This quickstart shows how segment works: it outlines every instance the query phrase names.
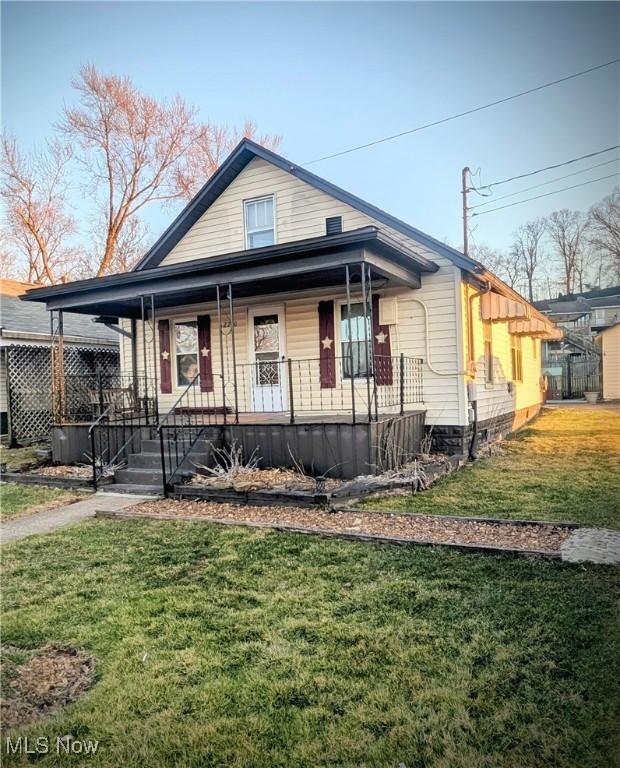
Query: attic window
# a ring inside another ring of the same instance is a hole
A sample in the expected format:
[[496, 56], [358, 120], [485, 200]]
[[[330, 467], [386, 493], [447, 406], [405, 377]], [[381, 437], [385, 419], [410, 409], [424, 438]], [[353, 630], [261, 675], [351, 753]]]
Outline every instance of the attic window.
[[274, 200], [272, 196], [261, 198], [244, 202], [246, 241], [246, 247], [250, 249], [260, 247], [268, 246], [275, 243], [275, 227]]
[[328, 235], [337, 234], [342, 232], [342, 216], [335, 216], [326, 218], [326, 234]]

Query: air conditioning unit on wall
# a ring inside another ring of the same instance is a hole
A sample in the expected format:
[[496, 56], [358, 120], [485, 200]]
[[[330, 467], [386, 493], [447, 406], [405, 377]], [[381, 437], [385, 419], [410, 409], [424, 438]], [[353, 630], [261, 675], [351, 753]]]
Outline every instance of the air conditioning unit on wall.
[[396, 325], [398, 321], [398, 302], [397, 297], [384, 297], [379, 299], [379, 325]]

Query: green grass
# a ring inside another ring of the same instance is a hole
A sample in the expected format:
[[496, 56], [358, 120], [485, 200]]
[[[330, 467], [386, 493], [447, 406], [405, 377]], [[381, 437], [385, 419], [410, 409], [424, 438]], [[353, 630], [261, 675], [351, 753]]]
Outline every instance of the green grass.
[[[93, 521], [49, 535], [3, 547], [3, 641], [15, 653], [40, 648], [49, 642], [76, 645], [98, 656], [97, 683], [88, 696], [53, 719], [21, 729], [21, 735], [65, 735], [101, 741], [96, 757], [70, 759], [72, 765], [138, 768], [225, 766], [229, 768], [316, 768], [320, 766], [439, 768], [600, 768], [617, 765], [618, 745], [620, 632], [616, 601], [620, 580], [619, 570], [503, 556], [464, 554], [450, 550], [365, 544], [197, 523]], [[36, 759], [40, 767], [65, 764], [52, 754]], [[30, 764], [26, 758], [5, 757], [3, 765]]]
[[61, 489], [44, 486], [40, 486], [11, 483], [0, 483], [0, 521], [6, 521], [46, 509], [68, 504], [82, 498], [84, 494], [78, 491]]
[[4, 445], [0, 445], [0, 462], [6, 462], [8, 471], [14, 471], [19, 470], [22, 465], [26, 464], [35, 465], [40, 463], [40, 459], [36, 454], [36, 450], [47, 446], [37, 444], [19, 448], [9, 448]]
[[534, 422], [504, 442], [504, 449], [501, 455], [481, 460], [440, 481], [428, 491], [414, 496], [392, 497], [374, 497], [363, 503], [362, 507], [438, 515], [449, 514], [503, 518], [573, 521], [590, 526], [620, 528], [620, 410], [587, 410], [574, 407], [547, 411]]

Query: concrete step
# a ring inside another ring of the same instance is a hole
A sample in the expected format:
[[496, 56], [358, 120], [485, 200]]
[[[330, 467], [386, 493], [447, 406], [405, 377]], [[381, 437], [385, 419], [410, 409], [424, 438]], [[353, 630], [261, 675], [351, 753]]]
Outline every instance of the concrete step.
[[[221, 446], [221, 441], [219, 431], [218, 434], [210, 435], [203, 434], [194, 447], [194, 450], [203, 453], [207, 453], [210, 448], [209, 442], [217, 446]], [[143, 440], [141, 444], [141, 453], [160, 454], [160, 443], [159, 439], [152, 439], [150, 440]], [[168, 444], [171, 450], [174, 450], [174, 441], [164, 442], [165, 451]], [[182, 445], [184, 441], [180, 440], [178, 445]]]
[[[148, 469], [156, 471], [161, 471], [161, 456], [159, 452], [155, 453], [148, 453], [130, 454], [128, 458], [128, 469]], [[203, 464], [208, 466], [211, 459], [211, 454], [198, 451], [195, 447], [185, 461], [183, 466], [188, 466], [189, 469], [193, 469], [194, 464]], [[175, 461], [176, 455], [173, 447], [170, 452], [170, 457]], [[168, 456], [166, 453], [166, 463], [168, 466]]]
[[162, 477], [161, 468], [159, 471], [151, 469], [120, 469], [115, 472], [115, 486], [119, 484], [138, 484], [156, 486], [162, 487]]
[[116, 483], [108, 486], [101, 490], [107, 494], [126, 494], [150, 496], [157, 497], [163, 495], [163, 492], [161, 482], [158, 486], [133, 483]]

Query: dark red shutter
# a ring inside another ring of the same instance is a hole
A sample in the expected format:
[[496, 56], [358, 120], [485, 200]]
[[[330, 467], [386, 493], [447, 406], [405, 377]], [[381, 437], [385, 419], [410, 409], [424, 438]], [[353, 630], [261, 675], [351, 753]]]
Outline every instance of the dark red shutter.
[[322, 301], [318, 303], [319, 326], [319, 346], [320, 368], [320, 384], [321, 388], [334, 388], [336, 385], [336, 358], [334, 324], [334, 303], [331, 299], [330, 301]]
[[160, 365], [160, 388], [162, 393], [172, 393], [171, 368], [170, 333], [170, 327], [169, 320], [165, 319], [158, 321], [159, 341]]
[[198, 346], [200, 381], [200, 390], [203, 392], [212, 392], [214, 388], [212, 365], [211, 336], [210, 315], [202, 315], [197, 317], [198, 329]]
[[[375, 294], [372, 298], [373, 332], [373, 347], [375, 359], [375, 377], [377, 385], [391, 385], [393, 381], [390, 334], [389, 325], [379, 325], [379, 296]], [[383, 343], [377, 337], [381, 337], [383, 333]]]

